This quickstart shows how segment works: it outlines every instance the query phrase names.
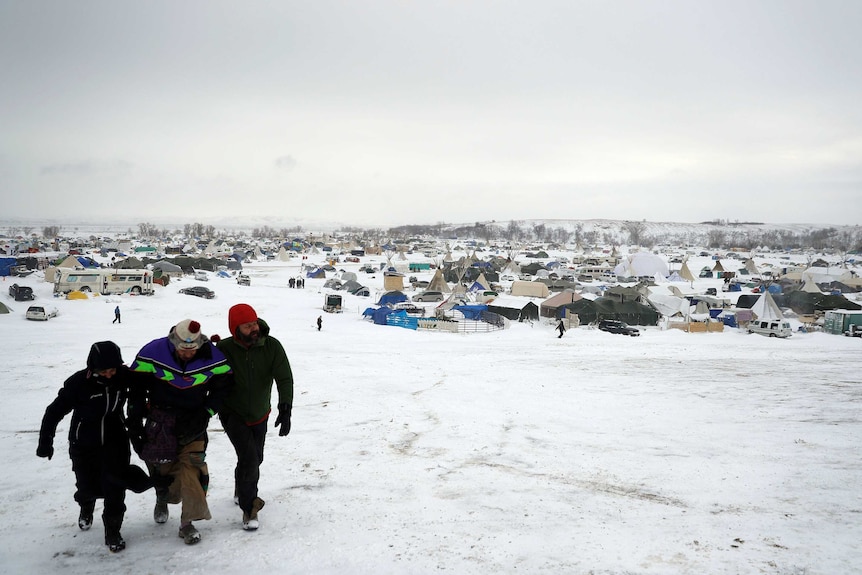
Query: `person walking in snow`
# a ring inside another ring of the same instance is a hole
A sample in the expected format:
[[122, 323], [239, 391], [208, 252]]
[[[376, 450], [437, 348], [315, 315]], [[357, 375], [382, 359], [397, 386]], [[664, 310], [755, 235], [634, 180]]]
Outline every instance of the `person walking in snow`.
[[317, 319], [317, 330], [320, 331], [321, 331], [322, 325], [322, 316], [319, 316]]
[[233, 370], [235, 384], [218, 414], [226, 434], [233, 445], [237, 456], [234, 499], [242, 511], [242, 529], [251, 531], [259, 528], [258, 512], [264, 507], [264, 501], [258, 495], [260, 467], [264, 459], [264, 446], [271, 405], [272, 386], [274, 381], [278, 392], [277, 415], [275, 422], [280, 437], [290, 433], [294, 385], [291, 367], [282, 344], [271, 335], [269, 325], [257, 316], [256, 311], [248, 304], [236, 304], [228, 310], [228, 322], [231, 336], [217, 342], [218, 349], [224, 353]]
[[[151, 341], [140, 350], [131, 366], [132, 371], [143, 375], [130, 390], [128, 417], [145, 432], [139, 440], [141, 458], [145, 461], [156, 485], [155, 523], [164, 524], [169, 520], [168, 504], [182, 504], [178, 535], [189, 545], [199, 542], [202, 537], [192, 521], [212, 519], [206, 498], [210, 475], [206, 463], [207, 429], [210, 417], [217, 412], [232, 383], [231, 370], [225, 357], [202, 332], [199, 322], [187, 318], [172, 327], [168, 336]], [[146, 426], [141, 425], [146, 417]]]
[[562, 338], [566, 330], [563, 319], [561, 318], [557, 326], [557, 330], [559, 331], [559, 335], [558, 338]]
[[114, 312], [115, 317], [112, 323], [121, 323], [121, 314], [119, 306], [116, 306]]
[[80, 507], [78, 527], [86, 532], [92, 526], [96, 500], [104, 498], [103, 522], [105, 531], [105, 543], [111, 552], [120, 552], [127, 546], [120, 532], [126, 510], [125, 497], [127, 487], [139, 493], [152, 486], [151, 480], [141, 468], [130, 464], [129, 437], [123, 412], [132, 375], [123, 362], [120, 349], [113, 341], [103, 341], [92, 344], [84, 370], [75, 373], [65, 381], [56, 398], [46, 409], [41, 425], [36, 455], [50, 460], [54, 453], [53, 441], [58, 424], [68, 413], [72, 413], [69, 435], [69, 451], [76, 480], [76, 491], [74, 497]]

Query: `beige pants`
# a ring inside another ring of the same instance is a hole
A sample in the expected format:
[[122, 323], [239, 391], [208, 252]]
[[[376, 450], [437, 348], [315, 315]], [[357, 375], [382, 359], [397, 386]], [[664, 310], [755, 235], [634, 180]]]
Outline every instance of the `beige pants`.
[[205, 459], [206, 441], [198, 440], [181, 447], [177, 461], [159, 464], [148, 464], [150, 473], [165, 476], [169, 475], [175, 477], [162, 501], [172, 504], [182, 503], [181, 519], [182, 523], [200, 520], [210, 520], [211, 516], [206, 499], [206, 490], [209, 480], [208, 468]]

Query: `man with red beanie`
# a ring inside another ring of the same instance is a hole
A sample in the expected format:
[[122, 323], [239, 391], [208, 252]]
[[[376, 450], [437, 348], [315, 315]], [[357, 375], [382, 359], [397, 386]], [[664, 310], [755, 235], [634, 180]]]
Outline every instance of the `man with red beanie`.
[[242, 526], [245, 530], [256, 530], [259, 526], [258, 513], [265, 503], [258, 495], [258, 485], [261, 465], [264, 459], [264, 447], [267, 424], [271, 410], [271, 400], [273, 381], [278, 389], [277, 417], [274, 424], [279, 430], [279, 437], [290, 433], [293, 396], [293, 379], [291, 367], [282, 344], [270, 334], [268, 323], [258, 317], [254, 309], [246, 304], [237, 304], [229, 309], [228, 322], [231, 336], [218, 342], [217, 347], [226, 357], [233, 370], [235, 384], [219, 410], [219, 416], [226, 434], [235, 448], [237, 459], [235, 470], [235, 501], [243, 511]]

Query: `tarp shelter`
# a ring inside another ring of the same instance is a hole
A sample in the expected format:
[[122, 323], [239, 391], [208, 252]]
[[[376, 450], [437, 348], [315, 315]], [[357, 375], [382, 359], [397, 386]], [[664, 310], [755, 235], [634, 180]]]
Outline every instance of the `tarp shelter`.
[[0, 276], [11, 276], [11, 268], [17, 265], [17, 258], [0, 258]]
[[689, 300], [685, 298], [667, 294], [653, 293], [646, 297], [650, 304], [663, 316], [667, 317], [682, 316], [684, 317], [688, 315], [691, 306]]
[[458, 311], [463, 314], [466, 319], [481, 321], [482, 319], [482, 314], [488, 310], [488, 305], [459, 305], [452, 308], [454, 310]]
[[121, 261], [114, 263], [113, 267], [116, 269], [141, 269], [145, 267], [143, 261], [135, 257], [129, 257]]
[[381, 306], [385, 306], [394, 305], [398, 303], [404, 302], [408, 300], [407, 296], [401, 291], [388, 291], [381, 296], [377, 304]]
[[850, 310], [857, 310], [862, 309], [860, 305], [847, 299], [844, 295], [836, 294], [811, 293], [800, 291], [795, 291], [786, 296], [787, 307], [789, 307], [796, 313], [800, 315], [809, 315], [819, 311], [823, 311], [839, 309]]
[[549, 296], [550, 291], [547, 285], [541, 282], [519, 281], [513, 281], [510, 291], [511, 295], [516, 296], [522, 296], [546, 298]]
[[520, 307], [513, 307], [512, 301], [507, 301], [499, 305], [489, 304], [488, 311], [499, 315], [513, 321], [536, 320], [539, 318], [539, 307], [534, 303], [530, 301], [526, 302]]
[[152, 269], [155, 271], [161, 271], [163, 275], [167, 275], [177, 277], [184, 275], [182, 269], [180, 266], [170, 262], [166, 260], [161, 260], [152, 264]]
[[10, 313], [10, 311], [8, 307], [2, 302], [0, 302], [0, 314], [6, 314]]
[[322, 279], [326, 277], [323, 269], [318, 267], [312, 270], [310, 270], [306, 273], [306, 277], [316, 279]]

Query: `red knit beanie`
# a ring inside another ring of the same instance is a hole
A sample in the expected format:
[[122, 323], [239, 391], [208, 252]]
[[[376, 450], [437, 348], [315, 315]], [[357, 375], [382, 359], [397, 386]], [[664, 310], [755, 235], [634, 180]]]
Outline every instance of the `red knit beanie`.
[[251, 322], [257, 321], [258, 317], [254, 309], [249, 304], [236, 304], [229, 309], [228, 320], [229, 328], [231, 335], [236, 335], [236, 331], [239, 325]]

